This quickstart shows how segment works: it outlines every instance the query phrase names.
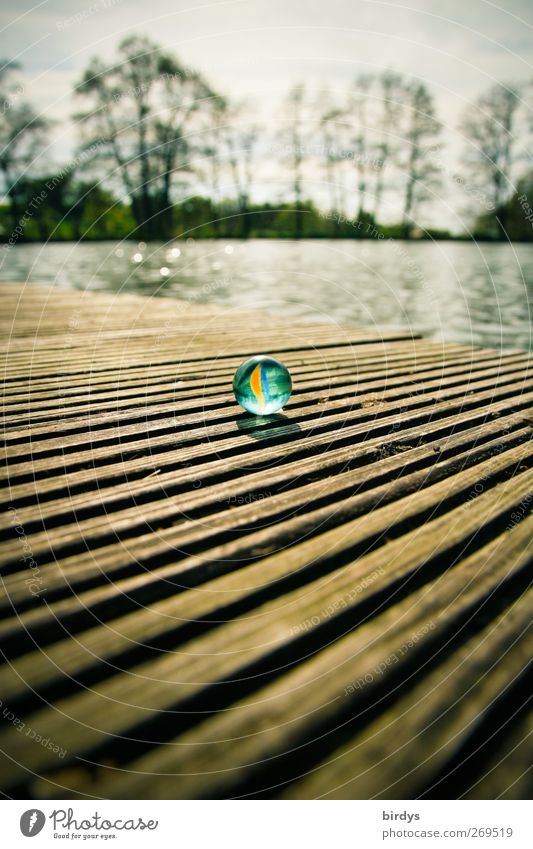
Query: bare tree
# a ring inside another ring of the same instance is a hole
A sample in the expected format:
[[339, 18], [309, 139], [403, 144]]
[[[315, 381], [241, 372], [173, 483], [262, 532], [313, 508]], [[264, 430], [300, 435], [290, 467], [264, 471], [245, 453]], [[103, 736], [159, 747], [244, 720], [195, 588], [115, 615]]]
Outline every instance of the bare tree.
[[473, 182], [484, 192], [488, 192], [496, 212], [496, 221], [501, 232], [505, 235], [506, 215], [506, 203], [514, 192], [513, 184], [514, 170], [517, 159], [516, 152], [520, 101], [520, 86], [498, 84], [493, 86], [477, 100], [474, 106], [464, 117], [460, 128], [469, 141], [464, 161]]
[[349, 97], [349, 109], [355, 123], [355, 135], [353, 139], [353, 148], [357, 177], [357, 187], [358, 205], [357, 214], [359, 218], [364, 214], [367, 194], [367, 185], [370, 156], [369, 109], [370, 91], [374, 83], [374, 76], [369, 74], [361, 74], [356, 79]]
[[3, 191], [10, 201], [10, 215], [12, 224], [16, 224], [23, 211], [26, 195], [24, 187], [28, 170], [34, 163], [37, 155], [43, 149], [50, 126], [50, 122], [37, 114], [30, 104], [19, 98], [24, 92], [22, 87], [13, 76], [18, 67], [15, 62], [0, 62], [1, 67], [0, 76], [0, 102], [2, 113], [0, 124], [0, 169], [3, 185]]
[[432, 97], [424, 84], [416, 82], [407, 86], [405, 90], [406, 126], [404, 135], [405, 151], [401, 163], [404, 174], [405, 183], [403, 209], [403, 235], [408, 239], [412, 230], [414, 216], [419, 206], [439, 183], [439, 169], [435, 162], [434, 155], [439, 148], [437, 140], [441, 130], [441, 125], [436, 116]]
[[321, 110], [319, 125], [323, 142], [323, 157], [326, 179], [330, 193], [330, 210], [343, 213], [344, 209], [344, 196], [342, 183], [343, 177], [340, 167], [345, 157], [343, 146], [345, 127], [345, 110], [331, 102], [328, 92], [321, 96], [319, 105]]
[[[253, 164], [255, 150], [259, 136], [259, 127], [249, 120], [246, 103], [232, 103], [223, 97], [217, 97], [214, 108], [212, 126], [207, 134], [207, 143], [203, 150], [207, 157], [207, 169], [211, 195], [215, 206], [223, 200], [228, 200], [232, 193], [235, 198], [241, 218], [241, 235], [245, 238], [249, 235], [250, 219], [248, 215], [253, 174]], [[215, 221], [214, 226], [217, 231], [219, 222]], [[224, 199], [222, 186], [228, 186], [223, 190], [226, 196]]]
[[210, 125], [207, 131], [203, 134], [202, 153], [205, 157], [205, 161], [212, 208], [215, 212], [213, 223], [214, 232], [218, 235], [220, 228], [220, 207], [222, 199], [221, 186], [225, 162], [227, 126], [230, 120], [230, 105], [226, 98], [218, 96], [213, 99]]
[[97, 59], [93, 60], [76, 89], [77, 95], [90, 100], [90, 108], [76, 116], [84, 132], [84, 147], [95, 150], [94, 162], [106, 163], [119, 178], [130, 199], [133, 216], [145, 238], [168, 237], [172, 231], [172, 190], [174, 175], [190, 167], [188, 161], [195, 138], [207, 125], [216, 96], [200, 74], [185, 67], [144, 36], [130, 36], [120, 43], [118, 61], [109, 67]]

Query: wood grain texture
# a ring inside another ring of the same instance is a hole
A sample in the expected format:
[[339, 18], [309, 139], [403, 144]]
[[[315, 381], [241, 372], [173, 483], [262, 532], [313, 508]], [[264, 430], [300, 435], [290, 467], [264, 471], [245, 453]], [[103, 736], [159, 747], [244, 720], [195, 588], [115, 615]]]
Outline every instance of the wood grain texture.
[[[20, 798], [216, 798], [241, 797], [322, 798], [525, 798], [529, 793], [531, 751], [530, 654], [533, 470], [533, 376], [528, 354], [432, 342], [405, 333], [323, 325], [164, 299], [5, 285], [0, 323], [0, 357], [3, 379], [3, 472], [0, 487], [0, 652], [0, 778], [4, 794]], [[259, 351], [280, 357], [291, 371], [295, 391], [282, 415], [252, 418], [237, 408], [230, 389], [234, 370], [248, 356]]]

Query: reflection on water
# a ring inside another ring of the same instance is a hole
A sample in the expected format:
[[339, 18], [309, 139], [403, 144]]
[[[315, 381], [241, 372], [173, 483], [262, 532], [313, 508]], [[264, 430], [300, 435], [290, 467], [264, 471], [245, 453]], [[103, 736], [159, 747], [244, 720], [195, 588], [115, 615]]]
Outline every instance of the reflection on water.
[[281, 315], [381, 328], [412, 329], [428, 337], [498, 347], [531, 347], [531, 294], [533, 290], [533, 245], [476, 245], [458, 242], [346, 241], [284, 241], [256, 240], [248, 242], [191, 241], [168, 244], [124, 242], [70, 244], [24, 245], [1, 251], [0, 280], [53, 284], [57, 286], [181, 298], [200, 303], [210, 302], [237, 307], [259, 307]]

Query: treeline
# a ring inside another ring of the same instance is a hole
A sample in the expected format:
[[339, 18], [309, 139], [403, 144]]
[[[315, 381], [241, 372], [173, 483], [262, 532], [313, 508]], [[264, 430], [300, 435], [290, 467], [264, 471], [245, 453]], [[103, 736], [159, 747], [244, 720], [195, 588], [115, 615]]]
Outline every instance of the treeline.
[[[191, 238], [195, 239], [216, 238], [231, 239], [254, 238], [295, 238], [295, 223], [298, 219], [298, 238], [333, 238], [358, 239], [403, 238], [402, 224], [376, 224], [372, 215], [365, 213], [353, 220], [335, 211], [320, 209], [310, 201], [303, 201], [298, 207], [293, 202], [281, 205], [250, 203], [244, 216], [231, 200], [216, 204], [209, 197], [195, 196], [173, 206], [168, 224], [171, 238]], [[120, 201], [100, 185], [73, 181], [67, 178], [49, 195], [46, 187], [58, 177], [52, 176], [30, 181], [26, 184], [27, 210], [9, 231], [13, 223], [9, 206], [0, 207], [0, 230], [6, 244], [13, 245], [18, 242], [65, 241], [98, 241], [111, 239], [146, 238], [146, 228], [137, 225], [129, 204]], [[449, 231], [430, 229], [416, 230], [411, 234], [417, 238], [451, 238]], [[168, 239], [156, 231], [152, 238], [159, 240]]]
[[144, 37], [131, 36], [120, 44], [116, 61], [110, 65], [94, 58], [74, 90], [79, 109], [73, 117], [81, 143], [71, 163], [50, 173], [47, 151], [53, 125], [25, 100], [15, 65], [6, 62], [0, 74], [0, 170], [5, 201], [0, 207], [0, 239], [12, 245], [24, 240], [134, 238], [167, 240], [176, 236], [207, 237], [326, 237], [356, 238], [450, 236], [444, 231], [420, 227], [426, 207], [451, 194], [467, 224], [464, 232], [480, 238], [531, 240], [533, 230], [528, 210], [531, 184], [530, 123], [524, 101], [526, 85], [495, 85], [467, 109], [459, 127], [465, 152], [455, 169], [446, 163], [445, 129], [438, 118], [432, 94], [424, 84], [391, 71], [360, 75], [342, 96], [323, 90], [312, 95], [303, 84], [293, 86], [269, 127], [259, 124], [248, 104], [235, 104], [216, 91], [202, 76]]

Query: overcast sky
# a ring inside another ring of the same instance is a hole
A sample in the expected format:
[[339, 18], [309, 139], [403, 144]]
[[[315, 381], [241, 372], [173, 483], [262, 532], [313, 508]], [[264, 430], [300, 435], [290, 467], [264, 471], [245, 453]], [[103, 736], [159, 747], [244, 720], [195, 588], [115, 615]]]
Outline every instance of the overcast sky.
[[[344, 88], [359, 71], [393, 68], [426, 81], [435, 95], [440, 119], [454, 127], [465, 104], [494, 81], [533, 78], [533, 0], [507, 0], [501, 4], [480, 0], [321, 0], [218, 0], [210, 3], [197, 0], [45, 0], [34, 4], [21, 0], [3, 0], [0, 13], [1, 54], [23, 64], [26, 94], [48, 117], [65, 118], [73, 113], [72, 85], [93, 54], [111, 58], [118, 42], [128, 33], [142, 32], [177, 53], [183, 62], [204, 72], [215, 87], [227, 93], [254, 99], [268, 116], [293, 80], [306, 80], [311, 89], [326, 81], [332, 91]], [[67, 158], [75, 140], [73, 130], [57, 125], [54, 142], [55, 159]]]

